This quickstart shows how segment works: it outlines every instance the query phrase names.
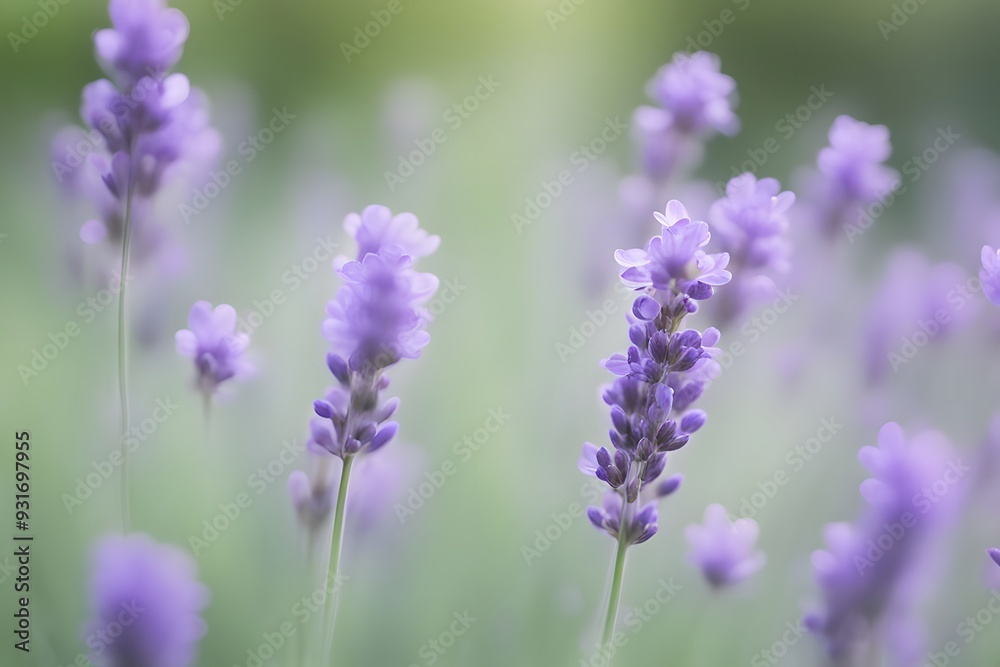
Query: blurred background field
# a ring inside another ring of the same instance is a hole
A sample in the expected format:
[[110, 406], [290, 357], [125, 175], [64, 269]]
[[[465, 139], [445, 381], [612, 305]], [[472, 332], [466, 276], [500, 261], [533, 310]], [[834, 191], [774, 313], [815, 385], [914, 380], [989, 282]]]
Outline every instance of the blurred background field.
[[[245, 665], [266, 634], [292, 618], [303, 560], [284, 479], [305, 457], [261, 485], [258, 470], [275, 462], [286, 442], [304, 442], [311, 404], [329, 382], [319, 325], [337, 282], [328, 264], [308, 261], [323, 243], [343, 243], [342, 217], [372, 202], [414, 212], [443, 245], [423, 266], [453, 285], [454, 301], [441, 304], [424, 357], [390, 373], [401, 401], [401, 437], [385, 451], [405, 472], [378, 515], [348, 536], [337, 653], [343, 665], [431, 665], [425, 647], [465, 611], [477, 620], [435, 664], [575, 666], [590, 651], [613, 544], [577, 516], [563, 526], [572, 505], [588, 500], [575, 464], [582, 441], [604, 442], [609, 418], [596, 393], [609, 376], [597, 363], [628, 342], [612, 252], [642, 240], [616, 219], [616, 184], [636, 166], [632, 140], [620, 136], [529, 225], [519, 230], [511, 221], [611, 118], [627, 122], [653, 72], [698, 35], [739, 85], [741, 134], [712, 141], [698, 174], [711, 183], [726, 180], [819, 85], [834, 94], [757, 172], [791, 185], [798, 166], [813, 163], [834, 117], [842, 112], [891, 127], [896, 169], [931, 144], [942, 126], [962, 135], [941, 166], [977, 147], [1000, 147], [997, 27], [1000, 5], [990, 0], [927, 1], [896, 30], [882, 34], [895, 6], [885, 1], [562, 2], [534, 0], [501, 3], [412, 0], [348, 63], [342, 48], [385, 2], [178, 2], [191, 21], [191, 36], [179, 69], [212, 98], [214, 123], [225, 136], [222, 161], [238, 159], [244, 170], [186, 224], [178, 210], [170, 228], [188, 258], [178, 278], [161, 284], [138, 277], [129, 302], [148, 327], [131, 354], [134, 420], [149, 416], [159, 398], [179, 406], [139, 447], [133, 461], [134, 528], [183, 547], [242, 492], [253, 501], [197, 558], [202, 579], [213, 591], [198, 665]], [[808, 560], [827, 521], [852, 519], [860, 506], [858, 448], [873, 443], [881, 420], [942, 429], [970, 459], [985, 437], [1000, 386], [995, 329], [980, 327], [922, 352], [890, 379], [886, 405], [866, 400], [859, 342], [864, 313], [893, 245], [906, 242], [975, 273], [982, 239], [953, 242], [965, 225], [949, 202], [948, 167], [933, 166], [860, 240], [832, 249], [839, 299], [831, 305], [809, 297], [767, 329], [705, 394], [709, 425], [670, 464], [687, 478], [681, 492], [662, 505], [659, 537], [631, 552], [622, 609], [641, 604], [671, 577], [682, 590], [633, 635], [615, 665], [747, 665], [777, 640], [816, 596]], [[116, 447], [115, 303], [86, 323], [77, 307], [100, 288], [76, 277], [78, 213], [60, 200], [48, 159], [52, 131], [77, 117], [81, 87], [102, 75], [92, 56], [91, 33], [108, 24], [104, 2], [70, 0], [25, 44], [0, 56], [4, 149], [0, 159], [0, 270], [5, 308], [0, 407], [5, 432], [31, 431], [34, 475], [34, 649], [27, 660], [3, 641], [4, 664], [70, 665], [82, 653], [88, 545], [118, 525], [117, 477], [104, 482], [69, 514], [62, 499]], [[260, 371], [217, 408], [207, 431], [187, 363], [174, 353], [172, 338], [197, 298], [263, 312], [275, 289], [285, 298], [254, 330], [251, 348]], [[684, 560], [683, 528], [715, 501], [735, 512], [782, 469], [790, 478], [755, 513], [770, 562], [754, 582], [724, 595], [712, 595]], [[954, 532], [953, 558], [926, 611], [932, 649], [955, 638], [957, 624], [987, 605], [982, 548], [1000, 543], [995, 516], [976, 508]], [[82, 330], [37, 376], [23, 382], [17, 369], [71, 321]], [[449, 460], [457, 471], [402, 523], [392, 508]], [[412, 175], [391, 188], [384, 176], [438, 127], [446, 138]], [[786, 454], [816, 435], [824, 418], [844, 425], [800, 471], [787, 464]], [[1000, 642], [991, 627], [963, 647], [955, 665], [994, 665]], [[295, 117], [251, 162], [237, 147], [267, 124], [276, 108]], [[455, 445], [484, 426], [491, 410], [510, 416], [468, 457]], [[0, 9], [5, 34], [39, 9], [32, 0], [8, 0]], [[500, 84], [459, 122], [447, 111], [475, 92], [482, 76]], [[786, 664], [818, 664], [815, 642], [808, 636], [789, 649]], [[7, 619], [14, 602], [12, 576], [0, 572], [0, 608]], [[573, 336], [610, 298], [616, 305], [605, 324]], [[0, 497], [11, 498], [11, 466], [5, 464]], [[286, 646], [269, 664], [291, 664]], [[5, 504], [3, 533], [14, 532]], [[834, 323], [817, 336], [815, 321]]]

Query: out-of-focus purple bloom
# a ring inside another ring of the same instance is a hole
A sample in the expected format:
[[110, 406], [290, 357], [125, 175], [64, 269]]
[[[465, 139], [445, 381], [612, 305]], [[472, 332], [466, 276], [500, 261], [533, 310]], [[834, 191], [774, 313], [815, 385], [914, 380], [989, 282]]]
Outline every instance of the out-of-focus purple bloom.
[[98, 544], [93, 555], [89, 594], [91, 617], [82, 630], [92, 651], [91, 661], [101, 667], [123, 667], [137, 665], [148, 667], [186, 667], [194, 662], [197, 643], [206, 633], [206, 625], [200, 615], [208, 602], [208, 590], [196, 580], [196, 564], [188, 554], [173, 546], [159, 544], [143, 533], [106, 538]]
[[950, 263], [932, 264], [918, 251], [906, 247], [893, 251], [880, 286], [870, 304], [863, 333], [866, 377], [872, 385], [882, 380], [889, 370], [897, 371], [911, 360], [930, 341], [944, 339], [972, 322], [979, 308], [976, 295], [968, 286], [968, 277], [962, 267]]
[[897, 186], [900, 174], [883, 164], [892, 152], [888, 128], [883, 125], [871, 125], [843, 114], [836, 118], [829, 132], [830, 145], [820, 151], [817, 162], [819, 171], [811, 188], [812, 201], [819, 224], [831, 237], [841, 226], [855, 223], [863, 208], [883, 198]]
[[785, 233], [788, 228], [787, 212], [796, 199], [791, 191], [782, 191], [777, 179], [767, 178], [759, 180], [751, 173], [744, 173], [730, 180], [726, 188], [726, 196], [716, 201], [709, 210], [709, 218], [719, 247], [729, 254], [731, 263], [740, 279], [726, 292], [729, 299], [721, 299], [725, 305], [721, 317], [722, 321], [730, 321], [744, 306], [772, 297], [776, 288], [775, 279], [789, 272], [790, 265], [791, 245]]
[[723, 505], [713, 504], [706, 507], [703, 524], [691, 524], [684, 533], [691, 548], [688, 557], [690, 563], [701, 570], [708, 582], [714, 587], [721, 587], [737, 583], [756, 573], [765, 564], [766, 558], [763, 552], [754, 551], [760, 527], [752, 519], [742, 518], [731, 523]]
[[720, 59], [714, 54], [701, 51], [693, 54], [677, 53], [671, 62], [660, 69], [648, 85], [647, 92], [663, 109], [665, 125], [690, 134], [701, 134], [715, 132], [731, 135], [739, 131], [739, 121], [733, 110], [736, 85], [734, 80], [721, 72]]
[[708, 244], [711, 236], [707, 223], [691, 219], [683, 204], [676, 200], [670, 200], [663, 215], [657, 211], [654, 215], [663, 228], [661, 234], [650, 239], [645, 249], [617, 250], [614, 259], [625, 269], [620, 273], [623, 284], [634, 289], [651, 288], [668, 293], [675, 289], [694, 299], [701, 300], [712, 296], [714, 286], [724, 285], [732, 279], [731, 273], [725, 269], [729, 262], [728, 253], [708, 254], [701, 249]]
[[951, 448], [941, 435], [931, 432], [918, 435], [907, 442], [901, 427], [889, 422], [879, 432], [878, 447], [863, 447], [858, 458], [873, 475], [860, 486], [867, 505], [856, 524], [836, 523], [827, 525], [825, 532], [828, 549], [814, 552], [812, 561], [822, 597], [821, 608], [805, 617], [807, 626], [822, 637], [829, 655], [835, 660], [848, 661], [880, 642], [887, 644], [889, 651], [911, 652], [918, 635], [911, 619], [914, 597], [920, 588], [930, 546], [950, 519], [962, 495], [958, 487], [961, 476], [950, 459]]
[[96, 53], [112, 80], [100, 79], [84, 87], [80, 114], [89, 132], [65, 130], [57, 134], [53, 146], [53, 168], [58, 180], [74, 194], [90, 201], [98, 217], [86, 223], [80, 237], [90, 245], [104, 238], [114, 245], [121, 244], [128, 205], [139, 260], [157, 245], [159, 236], [149, 200], [157, 194], [173, 174], [203, 171], [217, 155], [221, 144], [219, 134], [210, 126], [207, 100], [201, 92], [192, 88], [186, 76], [168, 71], [180, 58], [189, 30], [187, 19], [179, 10], [168, 8], [163, 0], [111, 0], [109, 8], [114, 28], [99, 30], [94, 37]]
[[995, 305], [1000, 306], [1000, 250], [996, 250], [990, 246], [986, 245], [982, 249], [981, 253], [982, 267], [979, 273], [982, 289], [987, 298]]
[[[604, 366], [618, 377], [603, 393], [604, 402], [611, 407], [612, 428], [609, 435], [613, 450], [586, 443], [579, 464], [580, 470], [607, 484], [610, 489], [602, 507], [588, 510], [592, 524], [631, 545], [647, 540], [656, 532], [655, 500], [676, 492], [681, 480], [676, 474], [661, 484], [656, 483], [665, 470], [668, 454], [685, 446], [706, 421], [705, 412], [691, 408], [719, 367], [713, 358], [718, 352], [719, 331], [711, 327], [702, 332], [681, 327], [684, 317], [698, 309], [696, 301], [711, 298], [714, 286], [727, 283], [731, 276], [725, 269], [729, 255], [707, 255], [701, 248], [710, 241], [707, 223], [692, 221], [679, 201], [670, 201], [665, 214], [654, 214], [663, 227], [662, 235], [651, 238], [646, 250], [617, 251], [616, 258], [623, 267], [622, 282], [639, 293], [628, 316], [630, 346], [625, 354], [611, 355]], [[643, 495], [651, 501], [641, 505]]]
[[194, 360], [198, 375], [197, 384], [202, 391], [209, 395], [215, 392], [221, 383], [232, 378], [244, 377], [253, 372], [253, 366], [244, 358], [250, 337], [237, 332], [237, 313], [231, 305], [221, 304], [213, 309], [212, 304], [206, 301], [198, 301], [192, 306], [189, 316], [189, 329], [181, 329], [174, 335], [178, 354]]
[[1000, 549], [995, 548], [991, 548], [987, 550], [987, 552], [990, 558], [998, 565], [1000, 565]]
[[324, 524], [333, 506], [334, 485], [323, 479], [317, 478], [316, 483], [312, 483], [306, 473], [300, 470], [295, 470], [289, 475], [288, 482], [289, 495], [300, 522], [308, 531], [314, 531]]
[[398, 424], [388, 420], [398, 405], [398, 399], [380, 400], [380, 394], [389, 384], [383, 371], [403, 358], [417, 358], [429, 339], [426, 327], [430, 317], [423, 306], [437, 289], [438, 279], [433, 274], [416, 272], [413, 267], [414, 256], [432, 253], [440, 241], [419, 228], [413, 214], [394, 215], [385, 207], [367, 207], [362, 214], [349, 216], [344, 225], [358, 243], [358, 259], [343, 263], [337, 271], [343, 282], [334, 300], [329, 303], [322, 330], [332, 347], [326, 363], [337, 382], [313, 407], [318, 418], [311, 423], [311, 442], [342, 458], [364, 451], [373, 451], [387, 444], [397, 432]]

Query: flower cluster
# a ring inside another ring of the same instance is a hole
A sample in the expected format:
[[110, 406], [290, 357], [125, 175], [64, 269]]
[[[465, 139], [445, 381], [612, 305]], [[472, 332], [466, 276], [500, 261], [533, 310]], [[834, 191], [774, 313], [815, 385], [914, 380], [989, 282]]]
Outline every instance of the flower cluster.
[[987, 245], [982, 247], [981, 256], [982, 267], [979, 274], [982, 290], [991, 303], [1000, 307], [1000, 251]]
[[[92, 245], [105, 240], [120, 244], [128, 215], [134, 220], [135, 244], [139, 256], [152, 252], [163, 237], [153, 228], [148, 200], [157, 193], [172, 172], [208, 163], [217, 153], [221, 142], [218, 133], [209, 126], [207, 102], [202, 92], [192, 88], [186, 76], [168, 71], [180, 58], [190, 25], [181, 11], [166, 7], [164, 0], [111, 0], [109, 8], [113, 27], [95, 32], [94, 41], [98, 58], [111, 79], [100, 79], [84, 87], [81, 116], [90, 131], [84, 135], [71, 129], [58, 134], [53, 147], [57, 179], [93, 204], [99, 217], [82, 225], [81, 238]], [[86, 145], [87, 158], [79, 157], [76, 147]]]
[[403, 358], [416, 358], [429, 341], [426, 325], [430, 318], [424, 306], [438, 288], [438, 278], [432, 274], [417, 272], [413, 267], [414, 258], [432, 253], [440, 242], [438, 237], [429, 235], [418, 227], [416, 216], [406, 213], [394, 217], [385, 206], [369, 206], [359, 215], [348, 216], [344, 226], [359, 244], [358, 258], [350, 261], [337, 260], [337, 272], [343, 282], [334, 299], [327, 306], [327, 316], [321, 330], [333, 349], [327, 356], [327, 365], [337, 382], [313, 407], [318, 417], [311, 422], [311, 442], [341, 458], [364, 451], [374, 451], [389, 442], [399, 426], [388, 420], [398, 407], [398, 399], [380, 400], [380, 394], [388, 385], [388, 378], [381, 372]]
[[175, 547], [156, 543], [146, 534], [107, 538], [98, 544], [94, 552], [90, 586], [91, 617], [82, 630], [94, 652], [90, 660], [100, 667], [121, 667], [133, 665], [148, 667], [186, 667], [194, 662], [197, 642], [205, 635], [206, 625], [200, 614], [208, 602], [208, 590], [196, 580], [196, 567], [192, 557]]
[[738, 278], [727, 292], [728, 298], [722, 320], [727, 321], [734, 317], [744, 305], [763, 300], [772, 296], [776, 287], [775, 277], [788, 273], [790, 266], [791, 245], [785, 234], [788, 228], [786, 213], [795, 201], [795, 195], [789, 191], [781, 191], [780, 183], [774, 178], [757, 179], [752, 173], [744, 173], [730, 180], [726, 187], [726, 196], [716, 201], [709, 210], [709, 218], [719, 247], [728, 253]]
[[889, 422], [879, 432], [878, 447], [863, 447], [859, 454], [860, 461], [873, 475], [860, 486], [868, 506], [856, 524], [836, 523], [827, 525], [825, 532], [828, 549], [814, 552], [812, 561], [823, 600], [821, 609], [806, 616], [806, 626], [822, 637], [829, 655], [836, 660], [849, 660], [867, 650], [881, 632], [890, 651], [898, 655], [909, 655], [919, 634], [908, 622], [927, 560], [927, 546], [933, 542], [941, 526], [947, 524], [960, 493], [946, 490], [931, 501], [924, 491], [933, 486], [937, 489], [948, 479], [950, 447], [939, 434], [929, 432], [921, 434], [907, 442], [901, 427]]
[[813, 186], [816, 210], [820, 225], [831, 237], [843, 225], [855, 222], [847, 217], [884, 197], [897, 186], [899, 175], [895, 170], [883, 164], [892, 152], [888, 128], [883, 125], [871, 125], [842, 114], [836, 118], [829, 132], [830, 145], [820, 151], [817, 162], [819, 173]]
[[237, 331], [237, 313], [231, 305], [221, 304], [213, 309], [212, 304], [206, 301], [198, 301], [192, 307], [189, 314], [189, 329], [181, 329], [175, 334], [176, 349], [179, 354], [194, 361], [197, 372], [197, 386], [207, 396], [214, 394], [221, 383], [232, 378], [246, 377], [254, 370], [244, 354], [249, 343], [249, 337]]
[[754, 550], [760, 527], [753, 519], [743, 518], [731, 522], [724, 507], [714, 503], [706, 508], [703, 525], [694, 524], [687, 527], [685, 535], [691, 547], [688, 557], [690, 563], [700, 569], [708, 582], [714, 587], [718, 588], [738, 583], [754, 574], [765, 564], [766, 558], [763, 553]]
[[[707, 223], [692, 220], [680, 201], [670, 201], [664, 214], [655, 214], [664, 230], [649, 241], [646, 248], [616, 252], [616, 259], [623, 268], [621, 281], [641, 293], [633, 303], [629, 333], [632, 344], [626, 354], [614, 354], [606, 363], [606, 368], [619, 377], [604, 393], [603, 399], [611, 408], [613, 454], [606, 449], [586, 443], [580, 469], [595, 476], [610, 487], [602, 507], [590, 507], [587, 514], [594, 525], [628, 544], [639, 544], [656, 533], [657, 512], [654, 500], [674, 492], [680, 484], [679, 475], [656, 484], [665, 469], [668, 453], [680, 449], [705, 422], [705, 412], [691, 408], [719, 367], [713, 359], [720, 333], [711, 327], [702, 333], [692, 329], [681, 330], [682, 318], [697, 309], [696, 301], [711, 298], [715, 286], [727, 284], [732, 276], [727, 270], [728, 254], [707, 254], [702, 248], [711, 240]], [[643, 496], [651, 501], [639, 508]]]
[[659, 106], [640, 106], [634, 114], [633, 123], [641, 148], [643, 165], [646, 173], [655, 179], [664, 179], [687, 157], [686, 152], [698, 152], [698, 145], [692, 145], [692, 139], [702, 140], [717, 132], [733, 136], [739, 129], [739, 121], [733, 110], [736, 85], [734, 80], [720, 71], [719, 56], [706, 52], [697, 52], [693, 54], [677, 53], [671, 62], [661, 68], [647, 86], [647, 93]]

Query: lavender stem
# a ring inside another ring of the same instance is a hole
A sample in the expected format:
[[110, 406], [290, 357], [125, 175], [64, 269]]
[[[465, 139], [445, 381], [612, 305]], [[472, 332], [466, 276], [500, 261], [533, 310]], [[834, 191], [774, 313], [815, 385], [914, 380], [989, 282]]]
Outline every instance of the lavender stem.
[[134, 179], [130, 176], [125, 205], [121, 269], [119, 280], [120, 285], [118, 316], [118, 373], [121, 408], [121, 432], [120, 444], [122, 461], [121, 466], [121, 501], [123, 533], [127, 535], [130, 531], [129, 485], [127, 435], [130, 425], [127, 366], [126, 291], [132, 229], [131, 210]]
[[323, 617], [326, 626], [323, 659], [321, 664], [325, 665], [331, 662], [335, 624], [339, 598], [340, 563], [343, 541], [343, 532], [345, 509], [350, 473], [354, 458], [353, 456], [344, 456], [334, 518], [329, 568], [329, 576], [327, 580], [327, 586], [332, 585], [332, 592], [328, 587]]
[[[621, 530], [618, 537], [614, 570], [607, 613], [599, 651], [606, 652], [612, 637], [616, 622], [620, 600], [624, 569], [628, 544], [625, 531]], [[625, 516], [629, 505], [627, 501], [623, 506], [621, 525], [625, 525]], [[611, 655], [608, 651], [606, 664], [610, 667]]]

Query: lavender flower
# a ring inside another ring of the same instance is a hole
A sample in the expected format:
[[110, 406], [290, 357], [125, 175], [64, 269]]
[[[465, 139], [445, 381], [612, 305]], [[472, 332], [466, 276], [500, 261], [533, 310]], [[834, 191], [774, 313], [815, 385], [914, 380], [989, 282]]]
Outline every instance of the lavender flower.
[[758, 180], [752, 173], [745, 173], [730, 180], [726, 188], [726, 196], [716, 201], [709, 210], [709, 218], [721, 248], [727, 252], [740, 278], [727, 292], [728, 299], [723, 299], [723, 312], [720, 316], [723, 321], [731, 321], [746, 305], [770, 298], [776, 289], [775, 278], [788, 273], [790, 266], [791, 245], [785, 236], [788, 226], [786, 213], [795, 201], [795, 195], [789, 191], [782, 192], [780, 184], [776, 179], [768, 178]]
[[882, 164], [892, 154], [888, 128], [883, 125], [870, 125], [846, 115], [842, 115], [836, 118], [829, 132], [830, 145], [820, 151], [817, 161], [819, 172], [814, 178], [813, 189], [814, 203], [820, 226], [831, 236], [842, 226], [856, 222], [851, 216], [862, 213], [862, 209], [884, 197], [897, 186], [899, 175], [895, 170]]
[[701, 249], [710, 242], [708, 224], [691, 219], [681, 202], [670, 201], [664, 214], [654, 214], [663, 228], [661, 234], [652, 238], [645, 248], [616, 252], [623, 284], [638, 291], [629, 319], [631, 345], [626, 354], [614, 354], [604, 365], [618, 377], [604, 392], [603, 399], [611, 408], [611, 450], [586, 443], [579, 467], [587, 474], [592, 474], [609, 487], [602, 506], [588, 508], [588, 517], [595, 526], [617, 540], [618, 548], [611, 596], [601, 646], [606, 646], [614, 629], [626, 549], [649, 539], [657, 532], [656, 500], [676, 491], [681, 481], [678, 475], [657, 484], [664, 471], [669, 453], [681, 449], [706, 422], [705, 412], [692, 407], [719, 369], [713, 358], [718, 352], [719, 331], [710, 327], [703, 332], [682, 328], [684, 316], [697, 310], [697, 301], [711, 298], [715, 287], [728, 283], [732, 275], [725, 269], [730, 257], [725, 253], [710, 255]]
[[216, 392], [220, 384], [230, 379], [244, 377], [252, 373], [254, 367], [245, 359], [245, 352], [249, 343], [249, 337], [237, 331], [237, 313], [231, 305], [221, 304], [213, 309], [212, 304], [206, 301], [198, 301], [192, 306], [189, 316], [189, 329], [181, 329], [175, 334], [176, 349], [180, 355], [194, 360], [197, 373], [197, 386], [208, 397]]
[[988, 245], [984, 245], [981, 253], [982, 267], [979, 273], [982, 289], [987, 298], [995, 305], [1000, 306], [1000, 250], [996, 250]]
[[647, 86], [647, 93], [659, 106], [640, 106], [633, 115], [633, 130], [640, 145], [644, 170], [650, 176], [662, 184], [682, 163], [693, 163], [700, 159], [702, 141], [717, 132], [733, 136], [739, 129], [739, 121], [733, 110], [736, 84], [732, 78], [720, 72], [720, 61], [716, 55], [705, 52], [697, 52], [693, 54], [677, 53], [671, 62], [661, 68]]
[[208, 590], [196, 580], [196, 565], [191, 557], [176, 547], [159, 544], [143, 533], [123, 537], [110, 537], [100, 542], [94, 551], [90, 589], [91, 618], [82, 630], [92, 651], [91, 661], [100, 667], [186, 667], [194, 662], [197, 642], [205, 635], [206, 625], [200, 614], [208, 602]]
[[[424, 307], [439, 286], [437, 276], [415, 271], [413, 261], [434, 251], [441, 240], [419, 228], [416, 216], [406, 213], [395, 216], [384, 206], [372, 206], [345, 219], [345, 228], [358, 244], [357, 259], [338, 258], [333, 265], [343, 282], [328, 307], [321, 331], [332, 347], [325, 361], [336, 382], [313, 406], [316, 416], [310, 423], [309, 447], [314, 451], [333, 455], [343, 460], [334, 508], [333, 543], [329, 567], [332, 580], [337, 581], [343, 537], [344, 512], [351, 470], [357, 455], [372, 453], [389, 443], [398, 431], [398, 423], [389, 420], [398, 407], [399, 399], [381, 396], [390, 382], [384, 371], [404, 358], [417, 358], [430, 339], [425, 328], [431, 317]], [[291, 487], [293, 501], [306, 521], [321, 522], [328, 511], [326, 488], [333, 483], [318, 477], [309, 496], [301, 475], [296, 475]], [[329, 663], [336, 607], [336, 600], [327, 603], [327, 633], [322, 664]]]
[[759, 532], [758, 524], [753, 519], [741, 518], [731, 523], [724, 507], [718, 503], [706, 507], [703, 525], [694, 524], [687, 527], [685, 534], [691, 548], [688, 558], [691, 564], [701, 569], [707, 581], [716, 588], [738, 583], [757, 572], [764, 565], [766, 558], [764, 554], [754, 549]]
[[932, 503], [925, 489], [941, 486], [950, 480], [949, 445], [936, 433], [923, 433], [906, 442], [902, 429], [896, 423], [888, 423], [879, 432], [878, 447], [863, 447], [858, 457], [873, 475], [860, 486], [867, 506], [856, 524], [836, 523], [827, 525], [825, 532], [828, 549], [814, 552], [812, 560], [823, 601], [819, 610], [806, 616], [806, 625], [822, 637], [829, 655], [836, 661], [849, 661], [874, 650], [880, 640], [886, 642], [891, 653], [910, 653], [918, 634], [910, 617], [925, 571], [929, 547], [950, 518], [960, 493], [936, 492]]
[[994, 548], [987, 549], [987, 553], [992, 560], [994, 562], [998, 565], [1000, 565], [1000, 549]]

